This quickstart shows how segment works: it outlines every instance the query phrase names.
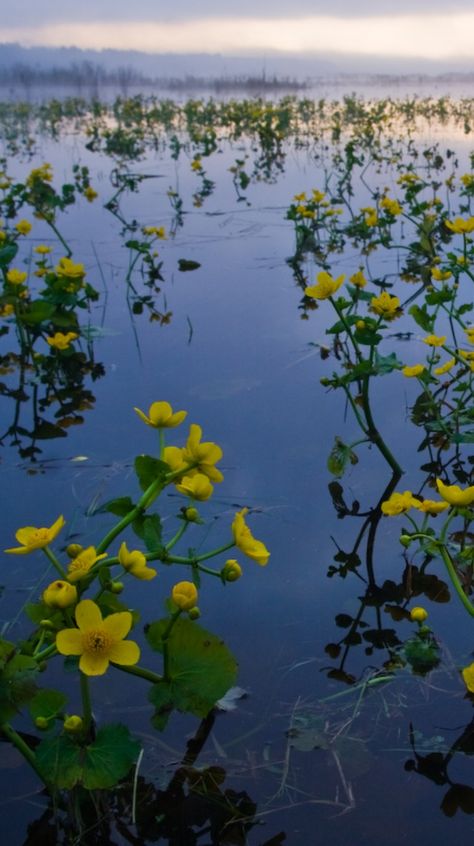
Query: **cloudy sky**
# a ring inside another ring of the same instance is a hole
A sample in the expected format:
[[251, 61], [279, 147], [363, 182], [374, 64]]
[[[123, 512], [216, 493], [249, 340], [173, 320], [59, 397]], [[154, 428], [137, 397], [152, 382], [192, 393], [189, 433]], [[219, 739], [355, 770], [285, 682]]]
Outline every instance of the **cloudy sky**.
[[130, 49], [164, 53], [216, 52], [237, 55], [252, 55], [278, 51], [288, 55], [331, 54], [335, 56], [346, 54], [371, 57], [432, 60], [449, 63], [474, 59], [474, 0], [396, 0], [294, 0], [290, 3], [284, 0], [174, 0], [170, 3], [162, 0], [19, 0], [9, 3], [3, 0], [0, 18], [0, 42], [18, 42], [25, 46], [71, 46], [100, 49], [105, 48]]

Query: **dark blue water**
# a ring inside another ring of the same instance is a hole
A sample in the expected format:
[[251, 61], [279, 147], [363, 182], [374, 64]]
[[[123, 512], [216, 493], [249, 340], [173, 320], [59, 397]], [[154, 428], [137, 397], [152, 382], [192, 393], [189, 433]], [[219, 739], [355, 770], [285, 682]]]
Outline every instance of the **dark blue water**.
[[[48, 526], [63, 512], [67, 523], [61, 542], [81, 536], [88, 545], [98, 541], [112, 521], [95, 512], [105, 500], [137, 491], [132, 466], [135, 455], [156, 449], [155, 436], [133, 413], [134, 406], [147, 410], [152, 401], [166, 399], [203, 428], [204, 438], [222, 445], [224, 482], [200, 509], [208, 524], [189, 531], [189, 544], [218, 545], [226, 541], [235, 510], [248, 505], [252, 530], [273, 553], [266, 569], [240, 557], [245, 577], [225, 589], [215, 579], [204, 584], [200, 597], [201, 624], [221, 635], [239, 660], [239, 684], [248, 693], [234, 712], [219, 715], [197, 763], [201, 768], [215, 763], [226, 771], [226, 787], [245, 792], [258, 806], [248, 840], [200, 838], [199, 843], [299, 844], [444, 843], [448, 837], [466, 840], [472, 833], [471, 807], [462, 790], [457, 813], [455, 784], [472, 785], [471, 745], [465, 740], [446, 765], [426, 755], [446, 756], [471, 723], [472, 705], [466, 698], [457, 668], [469, 661], [471, 623], [457, 601], [434, 603], [421, 594], [413, 603], [426, 605], [440, 649], [440, 666], [425, 678], [400, 669], [385, 685], [347, 687], [342, 672], [357, 681], [371, 678], [390, 657], [377, 631], [389, 629], [400, 642], [411, 636], [413, 624], [394, 621], [385, 606], [395, 603], [386, 581], [400, 586], [405, 565], [398, 539], [403, 521], [384, 519], [377, 529], [373, 559], [375, 585], [368, 593], [363, 551], [360, 575], [326, 577], [338, 549], [350, 550], [361, 525], [361, 517], [338, 518], [332, 502], [326, 461], [336, 434], [349, 442], [359, 435], [341, 395], [324, 391], [319, 382], [331, 369], [311, 344], [327, 342], [328, 302], [304, 321], [298, 308], [302, 295], [285, 260], [294, 253], [294, 233], [284, 214], [295, 192], [323, 186], [324, 174], [310, 152], [291, 150], [276, 180], [254, 182], [239, 203], [228, 170], [241, 151], [227, 147], [204, 163], [216, 189], [199, 209], [191, 201], [200, 184], [185, 152], [177, 162], [156, 153], [133, 164], [132, 171], [155, 176], [121, 198], [120, 213], [125, 220], [173, 229], [173, 214], [166, 191], [178, 189], [184, 200], [183, 225], [157, 247], [163, 262], [159, 309], [172, 313], [168, 326], [132, 314], [124, 283], [129, 258], [121, 223], [102, 207], [112, 194], [109, 158], [85, 151], [81, 135], [56, 143], [43, 140], [33, 162], [9, 162], [10, 171], [19, 179], [34, 165], [51, 160], [58, 183], [68, 179], [72, 163], [88, 164], [99, 198], [92, 206], [82, 200], [57, 221], [101, 297], [81, 323], [91, 325], [95, 360], [104, 364], [104, 376], [89, 385], [96, 403], [62, 439], [44, 441], [33, 465], [7, 439], [2, 452], [2, 549], [12, 545], [17, 526]], [[97, 719], [126, 721], [144, 746], [141, 774], [161, 790], [168, 783], [199, 720], [175, 714], [163, 736], [150, 726], [145, 684], [113, 671], [91, 682]], [[407, 474], [396, 489], [417, 488], [419, 433], [408, 421], [406, 408], [417, 394], [412, 383], [397, 375], [375, 386], [377, 420]], [[2, 744], [3, 789], [0, 801], [8, 843], [26, 843], [26, 825], [39, 817], [46, 804], [34, 775]], [[14, 639], [25, 631], [20, 615], [24, 603], [35, 599], [52, 577], [40, 555], [15, 558], [4, 556], [0, 613], [5, 637]], [[364, 512], [377, 503], [391, 477], [381, 455], [364, 447], [358, 464], [341, 481], [347, 504], [358, 499]], [[182, 571], [161, 567], [157, 580], [127, 587], [129, 600], [142, 609], [142, 623], [162, 616], [164, 599]], [[366, 624], [359, 642], [343, 644], [337, 658], [325, 648], [345, 637], [344, 618], [360, 615]], [[51, 242], [56, 260], [64, 253], [44, 225], [36, 221], [23, 256], [28, 262], [30, 244]], [[162, 501], [165, 531], [173, 534], [182, 497], [168, 492]], [[407, 363], [418, 360], [420, 339], [410, 343], [393, 340], [391, 348]], [[350, 249], [335, 262], [334, 271], [353, 273], [360, 262]], [[179, 272], [178, 259], [199, 261], [196, 271]], [[137, 628], [145, 665], [156, 663]], [[449, 138], [465, 158], [469, 141]], [[444, 579], [441, 562], [432, 562], [428, 572]], [[9, 421], [13, 405], [4, 399], [1, 419]], [[169, 442], [182, 444], [185, 433], [172, 429]], [[364, 204], [364, 190], [358, 187], [354, 203]], [[79, 692], [71, 686], [71, 699], [79, 709]], [[440, 806], [449, 789], [454, 800]], [[45, 680], [54, 685], [54, 668]], [[128, 842], [116, 833], [114, 843]], [[28, 420], [28, 402], [21, 412]]]

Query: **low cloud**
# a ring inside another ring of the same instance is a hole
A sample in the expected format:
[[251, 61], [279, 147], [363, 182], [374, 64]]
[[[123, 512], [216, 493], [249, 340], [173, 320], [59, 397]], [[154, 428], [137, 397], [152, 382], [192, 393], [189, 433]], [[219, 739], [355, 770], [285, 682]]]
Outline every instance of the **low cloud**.
[[216, 52], [248, 55], [264, 51], [277, 51], [289, 54], [329, 53], [402, 58], [417, 58], [437, 60], [467, 59], [472, 57], [472, 33], [474, 29], [474, 13], [427, 15], [406, 14], [391, 17], [339, 18], [324, 16], [273, 19], [253, 18], [212, 18], [189, 21], [160, 23], [150, 21], [53, 23], [43, 27], [0, 27], [0, 42], [16, 42], [26, 46], [72, 46], [97, 49], [111, 48], [160, 53]]

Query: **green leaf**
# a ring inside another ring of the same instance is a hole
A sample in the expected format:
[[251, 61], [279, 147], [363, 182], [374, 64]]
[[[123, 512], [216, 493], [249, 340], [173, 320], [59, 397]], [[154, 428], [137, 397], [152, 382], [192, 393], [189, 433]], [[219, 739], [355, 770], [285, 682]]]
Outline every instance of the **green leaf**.
[[67, 437], [67, 432], [60, 427], [44, 420], [40, 420], [31, 434], [32, 439], [33, 438], [42, 440]]
[[111, 513], [120, 517], [124, 517], [135, 507], [133, 502], [129, 496], [121, 497], [109, 501], [105, 503], [98, 509], [96, 509], [94, 513], [102, 513], [106, 512]]
[[89, 790], [114, 787], [120, 780], [126, 776], [137, 759], [140, 749], [140, 744], [132, 738], [127, 727], [120, 724], [106, 726], [99, 731], [95, 741], [85, 749], [83, 763], [82, 784]]
[[62, 734], [55, 737], [42, 740], [36, 750], [37, 761], [45, 776], [46, 780], [60, 789], [72, 789], [80, 780], [82, 771], [81, 762], [81, 749], [68, 735]]
[[64, 708], [67, 701], [67, 697], [59, 691], [54, 689], [40, 689], [29, 703], [29, 711], [33, 722], [36, 718], [41, 717], [50, 720], [56, 717]]
[[16, 243], [3, 247], [0, 251], [0, 268], [7, 268], [10, 263], [15, 257], [18, 251], [18, 246]]
[[170, 471], [169, 466], [164, 462], [151, 456], [143, 455], [139, 455], [135, 460], [135, 469], [141, 489], [144, 491], [154, 482], [158, 479], [163, 479]]
[[200, 263], [192, 260], [182, 259], [178, 259], [178, 267], [179, 271], [183, 272], [192, 271], [197, 269], [202, 266]]
[[422, 307], [415, 304], [409, 308], [409, 313], [414, 319], [417, 324], [426, 332], [432, 332], [434, 327], [434, 317], [429, 314], [425, 303]]
[[[189, 712], [203, 718], [235, 682], [237, 674], [237, 664], [231, 652], [219, 638], [187, 619], [181, 618], [175, 623], [168, 641], [169, 682], [166, 690], [161, 683], [151, 689], [150, 698], [157, 701], [161, 709], [171, 703], [180, 711]], [[147, 630], [147, 638], [150, 645], [155, 651], [163, 652], [162, 635], [169, 621], [165, 619], [153, 623]]]
[[36, 300], [32, 302], [27, 311], [23, 312], [21, 315], [22, 322], [30, 324], [38, 324], [51, 318], [55, 311], [55, 305], [44, 300]]
[[28, 656], [15, 653], [15, 645], [6, 641], [0, 640], [0, 723], [9, 721], [12, 717], [20, 711], [21, 707], [28, 703], [36, 693], [37, 689], [35, 678], [38, 672], [36, 661]]
[[327, 462], [327, 467], [330, 473], [337, 478], [339, 478], [343, 475], [349, 461], [354, 466], [358, 461], [358, 457], [350, 447], [343, 443], [343, 441], [336, 435], [335, 441]]
[[81, 784], [88, 790], [111, 788], [127, 775], [137, 758], [141, 745], [133, 739], [125, 726], [118, 724], [107, 726], [100, 730], [94, 742], [84, 748], [67, 735], [63, 734], [53, 738], [43, 740], [36, 749], [37, 760], [47, 779], [61, 789], [71, 789], [77, 784]]
[[403, 363], [398, 360], [396, 354], [392, 353], [387, 356], [380, 356], [375, 350], [374, 361], [374, 371], [379, 375], [384, 375], [403, 368]]

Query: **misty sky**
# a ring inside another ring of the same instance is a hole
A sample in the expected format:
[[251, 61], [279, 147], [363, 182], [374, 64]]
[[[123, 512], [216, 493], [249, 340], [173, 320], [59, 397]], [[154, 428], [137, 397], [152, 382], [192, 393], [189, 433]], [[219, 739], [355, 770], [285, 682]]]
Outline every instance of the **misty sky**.
[[79, 0], [17, 0], [13, 3], [3, 0], [0, 18], [0, 42], [18, 42], [26, 46], [134, 49], [150, 52], [201, 52], [250, 55], [267, 51], [278, 51], [288, 55], [328, 53], [378, 57], [418, 58], [441, 61], [474, 59], [474, 0], [399, 0], [392, 2], [377, 0], [278, 0], [174, 0], [170, 3], [162, 0]]

